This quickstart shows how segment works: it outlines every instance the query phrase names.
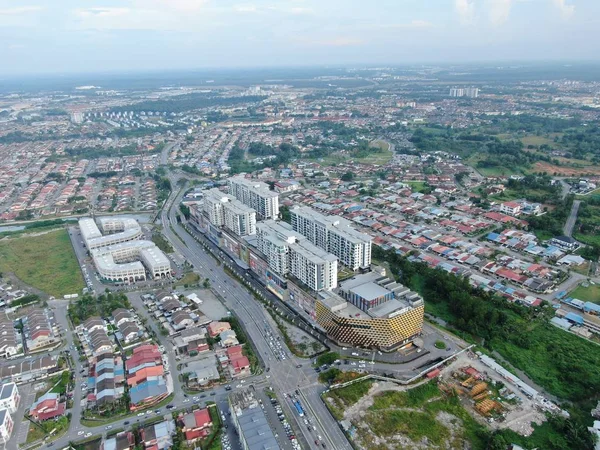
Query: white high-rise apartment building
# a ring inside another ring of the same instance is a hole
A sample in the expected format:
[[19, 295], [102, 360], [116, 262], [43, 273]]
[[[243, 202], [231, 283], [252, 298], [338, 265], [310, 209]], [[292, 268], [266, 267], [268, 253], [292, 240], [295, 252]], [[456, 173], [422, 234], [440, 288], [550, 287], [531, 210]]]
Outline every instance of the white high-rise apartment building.
[[229, 193], [245, 205], [248, 206], [256, 211], [259, 219], [263, 220], [270, 219], [277, 219], [279, 214], [279, 197], [278, 193], [270, 190], [267, 184], [253, 180], [247, 179], [242, 176], [238, 176], [228, 179]]
[[223, 207], [224, 203], [228, 202], [229, 200], [228, 196], [217, 189], [210, 189], [205, 192], [203, 207], [203, 210], [210, 223], [216, 226], [224, 226], [224, 216]]
[[371, 263], [371, 256], [372, 238], [368, 235], [355, 230], [347, 220], [338, 216], [326, 216], [308, 207], [297, 207], [291, 209], [291, 220], [293, 229], [307, 238], [312, 243], [318, 247], [336, 256], [341, 263], [352, 270], [369, 267]]
[[245, 205], [232, 196], [223, 193], [217, 189], [209, 189], [205, 195], [203, 209], [211, 224], [219, 227], [224, 226], [239, 236], [246, 236], [256, 234], [256, 211], [250, 207]]
[[337, 258], [312, 244], [302, 236], [292, 230], [290, 226], [286, 223], [268, 220], [257, 223], [257, 246], [259, 250], [266, 258], [271, 269], [278, 274], [284, 276], [290, 274], [315, 291], [330, 290], [337, 286]]
[[461, 97], [478, 98], [479, 92], [479, 88], [472, 87], [468, 87], [466, 88], [451, 88], [449, 94], [450, 97]]
[[247, 236], [256, 234], [256, 212], [251, 208], [244, 205], [236, 200], [237, 201], [229, 202], [224, 204], [224, 217], [225, 227], [227, 228], [239, 236]]

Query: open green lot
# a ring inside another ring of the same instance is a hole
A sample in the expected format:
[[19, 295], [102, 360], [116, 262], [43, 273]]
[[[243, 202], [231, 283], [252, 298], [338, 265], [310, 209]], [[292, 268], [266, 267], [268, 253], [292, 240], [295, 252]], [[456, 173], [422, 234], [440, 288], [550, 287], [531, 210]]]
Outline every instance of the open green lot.
[[426, 188], [426, 182], [422, 181], [402, 181], [403, 184], [407, 184], [411, 187], [413, 191], [418, 192], [423, 192]]
[[600, 304], [600, 285], [596, 284], [591, 284], [587, 287], [581, 286], [581, 285], [569, 294], [570, 297], [579, 299], [583, 301], [587, 301], [595, 303]]
[[[457, 397], [442, 393], [435, 382], [429, 382], [405, 391], [385, 391], [373, 395], [373, 402], [358, 422], [351, 411], [348, 417], [358, 429], [355, 438], [361, 448], [375, 449], [390, 448], [389, 444], [395, 445], [399, 448], [407, 448], [407, 439], [415, 443], [415, 448], [426, 439], [431, 448], [458, 449], [468, 448], [477, 449], [485, 449], [489, 439], [489, 434], [463, 407]], [[334, 389], [327, 394], [326, 402], [336, 417], [340, 418], [353, 405], [368, 393], [373, 382], [357, 383], [341, 389]], [[387, 443], [385, 447], [374, 443], [383, 440]]]
[[482, 167], [477, 164], [481, 161], [483, 161], [486, 159], [485, 154], [475, 153], [466, 159], [465, 162], [477, 170], [482, 176], [489, 177], [493, 177], [515, 175], [522, 175], [526, 171], [526, 167], [516, 167], [518, 168], [501, 166], [487, 167]]
[[0, 271], [13, 273], [24, 282], [52, 296], [61, 297], [66, 294], [80, 293], [85, 284], [66, 229], [54, 230], [40, 234], [21, 234], [0, 240]]
[[367, 164], [382, 165], [389, 163], [393, 156], [393, 153], [390, 149], [390, 144], [384, 141], [377, 140], [370, 143], [370, 147], [379, 149], [379, 152], [375, 152], [365, 157], [353, 158], [355, 162]]

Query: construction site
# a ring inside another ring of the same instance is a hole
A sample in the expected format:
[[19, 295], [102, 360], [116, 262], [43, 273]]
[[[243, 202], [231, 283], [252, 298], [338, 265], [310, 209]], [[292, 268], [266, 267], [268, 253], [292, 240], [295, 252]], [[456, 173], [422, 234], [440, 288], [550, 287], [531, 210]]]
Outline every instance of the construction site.
[[471, 353], [465, 353], [443, 370], [439, 376], [438, 383], [441, 391], [455, 394], [461, 399], [461, 403], [479, 423], [485, 423], [490, 427], [496, 429], [510, 429], [522, 435], [527, 436], [533, 432], [532, 423], [542, 424], [546, 419], [546, 412], [552, 409], [542, 399], [533, 388], [525, 385], [506, 371], [500, 373], [483, 363], [482, 359]]
[[524, 436], [530, 436], [534, 432], [533, 424], [541, 424], [547, 420], [547, 413], [566, 414], [541, 393], [507, 370], [490, 357], [467, 351], [457, 356], [449, 365], [431, 370], [423, 379], [412, 385], [407, 385], [381, 380], [366, 380], [338, 389], [333, 389], [324, 395], [324, 400], [332, 413], [339, 421], [357, 448], [368, 450], [380, 450], [402, 448], [424, 449], [431, 448], [460, 449], [469, 448], [486, 448], [479, 438], [483, 429], [494, 430], [509, 429]]

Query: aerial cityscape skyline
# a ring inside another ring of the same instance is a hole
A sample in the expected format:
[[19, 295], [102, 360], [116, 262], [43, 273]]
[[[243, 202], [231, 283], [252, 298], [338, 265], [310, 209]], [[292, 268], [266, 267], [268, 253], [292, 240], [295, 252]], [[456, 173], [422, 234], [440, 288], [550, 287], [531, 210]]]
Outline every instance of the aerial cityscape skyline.
[[4, 63], [0, 75], [147, 70], [281, 66], [382, 64], [510, 61], [597, 60], [600, 28], [594, 18], [600, 14], [600, 5], [592, 0], [537, 0], [525, 1], [503, 0], [436, 0], [427, 3], [410, 0], [399, 2], [386, 1], [369, 4], [363, 2], [334, 0], [326, 2], [307, 0], [274, 1], [260, 0], [252, 2], [197, 0], [103, 0], [83, 5], [77, 1], [59, 0], [50, 6], [43, 2], [32, 0], [18, 4], [7, 0], [1, 0], [0, 5], [0, 55]]
[[600, 18], [598, 0], [85, 0], [0, 0], [0, 446], [14, 450], [600, 450]]

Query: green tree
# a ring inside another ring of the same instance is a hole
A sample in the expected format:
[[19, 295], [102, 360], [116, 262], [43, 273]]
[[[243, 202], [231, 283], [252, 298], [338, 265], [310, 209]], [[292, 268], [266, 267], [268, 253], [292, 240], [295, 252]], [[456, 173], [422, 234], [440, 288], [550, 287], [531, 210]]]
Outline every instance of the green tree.
[[347, 182], [349, 182], [353, 180], [354, 178], [354, 173], [350, 172], [347, 172], [341, 176], [341, 180]]

